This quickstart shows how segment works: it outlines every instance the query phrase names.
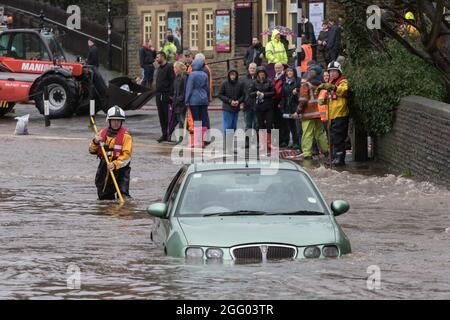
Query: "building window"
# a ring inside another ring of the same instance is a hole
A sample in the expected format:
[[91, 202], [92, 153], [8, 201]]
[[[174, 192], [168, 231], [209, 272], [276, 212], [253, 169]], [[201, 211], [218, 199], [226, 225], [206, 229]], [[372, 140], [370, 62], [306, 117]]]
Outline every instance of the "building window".
[[277, 15], [276, 13], [274, 14], [270, 13], [269, 15], [269, 13], [267, 14], [268, 18], [267, 16], [268, 24], [268, 28], [274, 28], [272, 27], [276, 26]]
[[266, 0], [266, 11], [269, 12], [275, 12], [277, 11], [275, 5], [275, 0]]
[[158, 39], [157, 39], [159, 47], [162, 48], [164, 44], [166, 27], [166, 17], [165, 13], [158, 13], [157, 16], [157, 25], [158, 35]]
[[[297, 32], [298, 27], [297, 20], [297, 0], [291, 0], [290, 6], [289, 8], [290, 24], [290, 28], [293, 32]], [[296, 45], [297, 41], [297, 38], [293, 36], [291, 36], [287, 38], [290, 42], [292, 44]]]
[[193, 50], [198, 50], [199, 34], [199, 21], [198, 12], [195, 10], [189, 12], [189, 37], [190, 49]]
[[214, 48], [214, 43], [213, 45], [214, 37], [214, 22], [213, 11], [205, 11], [204, 15], [205, 27], [204, 32], [205, 32], [204, 36], [205, 42], [204, 50], [213, 50]]
[[266, 9], [265, 7], [267, 25], [264, 27], [270, 28], [276, 26], [277, 22], [277, 17], [278, 13], [277, 8], [277, 1], [275, 0], [266, 0]]
[[150, 13], [148, 13], [143, 15], [143, 39], [144, 41], [148, 39], [149, 40], [151, 40], [152, 22], [152, 17]]

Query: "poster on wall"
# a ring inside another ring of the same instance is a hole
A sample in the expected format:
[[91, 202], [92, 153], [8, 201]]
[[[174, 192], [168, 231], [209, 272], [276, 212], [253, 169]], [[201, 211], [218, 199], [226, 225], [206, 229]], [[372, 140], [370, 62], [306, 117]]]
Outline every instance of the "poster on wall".
[[216, 10], [215, 20], [216, 30], [216, 52], [231, 52], [231, 14], [230, 10]]
[[181, 48], [183, 47], [182, 36], [182, 17], [183, 13], [181, 12], [168, 12], [167, 19], [167, 29], [171, 29], [175, 38], [178, 40]]
[[309, 20], [313, 25], [316, 38], [319, 36], [320, 32], [322, 29], [322, 24], [324, 20], [324, 3], [322, 2], [310, 2], [309, 5]]

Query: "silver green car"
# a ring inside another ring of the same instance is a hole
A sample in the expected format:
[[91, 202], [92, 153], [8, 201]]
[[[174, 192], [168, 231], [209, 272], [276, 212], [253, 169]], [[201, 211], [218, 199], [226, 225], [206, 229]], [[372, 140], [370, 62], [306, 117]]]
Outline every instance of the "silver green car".
[[169, 256], [208, 260], [231, 260], [237, 262], [261, 262], [284, 259], [323, 258], [335, 258], [351, 252], [350, 242], [336, 221], [335, 217], [348, 211], [349, 205], [346, 201], [340, 200], [335, 201], [328, 206], [318, 188], [305, 170], [292, 161], [281, 161], [276, 164], [262, 161], [246, 162], [228, 163], [203, 163], [187, 165], [181, 168], [170, 183], [162, 202], [151, 204], [147, 210], [150, 215], [157, 218], [152, 228], [151, 237], [154, 242], [163, 246], [165, 253]]

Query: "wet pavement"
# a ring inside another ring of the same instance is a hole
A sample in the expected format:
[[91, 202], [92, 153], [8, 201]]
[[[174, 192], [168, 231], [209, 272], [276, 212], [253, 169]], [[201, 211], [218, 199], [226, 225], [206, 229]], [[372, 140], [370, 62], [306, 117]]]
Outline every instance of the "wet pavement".
[[[155, 140], [159, 135], [159, 123], [156, 111], [128, 111], [126, 126], [133, 135], [135, 144], [132, 164], [131, 201], [121, 208], [114, 202], [97, 202], [94, 178], [97, 166], [96, 158], [88, 154], [88, 145], [92, 135], [88, 117], [52, 120], [50, 127], [44, 127], [44, 121], [33, 106], [19, 105], [15, 115], [30, 114], [29, 136], [13, 136], [16, 122], [13, 117], [0, 118], [0, 136], [2, 149], [0, 160], [0, 299], [62, 299], [71, 298], [134, 299], [322, 299], [383, 299], [390, 298], [439, 299], [450, 298], [450, 190], [425, 182], [420, 182], [384, 173], [370, 164], [350, 165], [342, 172], [318, 167], [308, 169], [329, 202], [336, 199], [347, 199], [351, 205], [350, 211], [337, 219], [350, 239], [354, 253], [337, 260], [307, 260], [245, 265], [221, 264], [188, 264], [182, 259], [166, 257], [161, 248], [155, 246], [150, 239], [150, 231], [154, 220], [144, 212], [147, 205], [161, 198], [178, 166], [171, 163], [170, 155], [171, 145], [158, 145]], [[369, 291], [367, 283], [371, 266], [378, 266], [381, 271], [381, 289]], [[81, 289], [67, 288], [67, 279], [79, 269], [81, 277]], [[219, 127], [222, 115], [216, 111], [211, 114], [213, 127]], [[105, 123], [104, 114], [98, 114], [97, 119], [99, 128]]]

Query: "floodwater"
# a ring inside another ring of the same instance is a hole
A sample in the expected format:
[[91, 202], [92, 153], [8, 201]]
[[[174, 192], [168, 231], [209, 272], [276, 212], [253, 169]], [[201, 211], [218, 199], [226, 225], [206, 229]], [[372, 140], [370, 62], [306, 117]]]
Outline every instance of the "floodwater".
[[[29, 106], [19, 106], [17, 114], [31, 113], [29, 136], [12, 136], [16, 121], [12, 118], [0, 118], [0, 136], [1, 142], [0, 165], [0, 298], [5, 299], [270, 299], [383, 299], [391, 298], [436, 299], [450, 299], [450, 223], [449, 219], [450, 193], [446, 188], [375, 171], [366, 167], [349, 166], [348, 171], [334, 171], [322, 167], [309, 170], [328, 202], [337, 199], [347, 199], [351, 205], [350, 211], [337, 219], [350, 239], [353, 253], [337, 260], [307, 260], [245, 265], [221, 264], [189, 264], [182, 259], [167, 257], [150, 239], [150, 231], [154, 220], [144, 212], [148, 204], [161, 198], [178, 166], [171, 164], [169, 146], [157, 145], [153, 140], [158, 137], [158, 121], [155, 111], [132, 112], [126, 124], [135, 137], [135, 148], [132, 165], [131, 201], [121, 208], [114, 202], [98, 202], [93, 181], [98, 161], [86, 152], [91, 135], [87, 118], [53, 120], [50, 128], [44, 128], [42, 117]], [[370, 290], [366, 282], [373, 268], [380, 268], [380, 289]], [[80, 288], [68, 286], [78, 283], [72, 279], [80, 275]], [[220, 114], [215, 114], [216, 122], [220, 124]], [[100, 126], [104, 120], [103, 116], [98, 119]]]

